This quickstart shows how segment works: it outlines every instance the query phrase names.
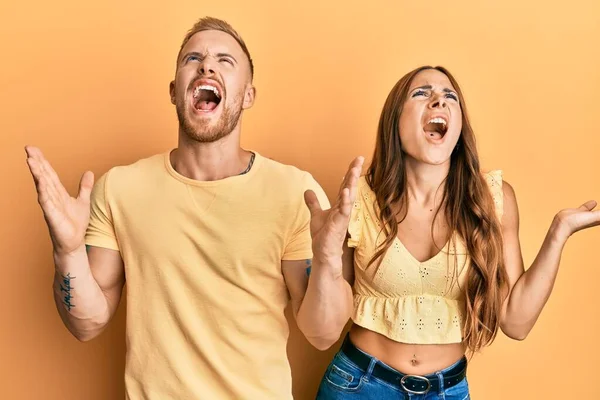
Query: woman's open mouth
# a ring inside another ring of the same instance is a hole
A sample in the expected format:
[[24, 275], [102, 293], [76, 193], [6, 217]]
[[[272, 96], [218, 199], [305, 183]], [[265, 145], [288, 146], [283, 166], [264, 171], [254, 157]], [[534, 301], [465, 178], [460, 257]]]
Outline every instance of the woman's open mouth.
[[447, 131], [447, 122], [444, 118], [436, 117], [429, 120], [424, 127], [424, 130], [428, 137], [435, 140], [439, 140], [443, 138]]

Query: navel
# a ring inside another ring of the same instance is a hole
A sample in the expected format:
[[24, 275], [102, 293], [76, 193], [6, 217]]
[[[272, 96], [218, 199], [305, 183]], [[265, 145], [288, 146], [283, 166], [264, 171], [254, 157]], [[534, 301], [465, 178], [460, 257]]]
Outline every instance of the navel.
[[418, 361], [416, 357], [416, 354], [414, 354], [413, 357], [410, 362], [413, 367], [417, 365], [418, 363]]

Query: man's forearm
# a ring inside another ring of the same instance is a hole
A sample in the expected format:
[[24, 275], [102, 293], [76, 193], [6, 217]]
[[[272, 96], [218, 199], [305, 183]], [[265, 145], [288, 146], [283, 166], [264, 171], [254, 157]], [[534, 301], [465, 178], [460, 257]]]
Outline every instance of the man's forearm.
[[65, 325], [74, 336], [83, 341], [93, 338], [102, 330], [110, 318], [107, 300], [99, 286], [92, 275], [85, 247], [83, 246], [76, 251], [68, 254], [54, 254], [55, 268], [55, 273], [53, 285], [54, 297], [59, 314]]
[[[353, 304], [351, 287], [341, 274], [341, 260], [332, 262], [315, 260], [312, 265], [307, 290], [297, 315], [297, 322], [300, 329], [313, 346], [321, 350], [327, 349], [337, 341], [350, 317]], [[332, 272], [333, 271], [340, 271], [340, 273]]]

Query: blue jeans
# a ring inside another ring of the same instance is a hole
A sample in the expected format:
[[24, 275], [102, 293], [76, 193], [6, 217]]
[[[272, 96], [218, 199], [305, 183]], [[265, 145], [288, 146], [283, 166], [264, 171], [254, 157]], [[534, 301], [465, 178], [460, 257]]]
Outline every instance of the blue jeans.
[[[394, 372], [400, 373], [372, 356], [369, 366], [366, 371], [360, 368], [341, 351], [336, 354], [326, 371], [319, 388], [316, 400], [364, 400], [368, 399], [381, 400], [403, 400], [407, 399], [416, 400], [470, 400], [468, 383], [466, 378], [449, 388], [443, 388], [443, 382], [437, 392], [430, 391], [426, 394], [412, 394], [403, 389], [400, 384], [391, 384], [372, 375], [374, 367], [378, 364]], [[441, 379], [444, 373], [465, 360], [460, 360], [456, 364], [426, 377], [436, 376]]]

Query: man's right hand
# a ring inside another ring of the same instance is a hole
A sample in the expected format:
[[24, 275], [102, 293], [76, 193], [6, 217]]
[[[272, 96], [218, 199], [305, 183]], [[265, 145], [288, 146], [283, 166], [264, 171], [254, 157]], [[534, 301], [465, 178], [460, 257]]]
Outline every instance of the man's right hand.
[[94, 181], [93, 173], [88, 171], [83, 174], [79, 187], [79, 192], [76, 198], [71, 197], [60, 181], [59, 177], [38, 148], [31, 146], [26, 146], [27, 162], [35, 183], [38, 196], [38, 201], [42, 209], [51, 237], [55, 254], [60, 255], [66, 255], [74, 252], [84, 246], [85, 235], [90, 216], [90, 197]]

